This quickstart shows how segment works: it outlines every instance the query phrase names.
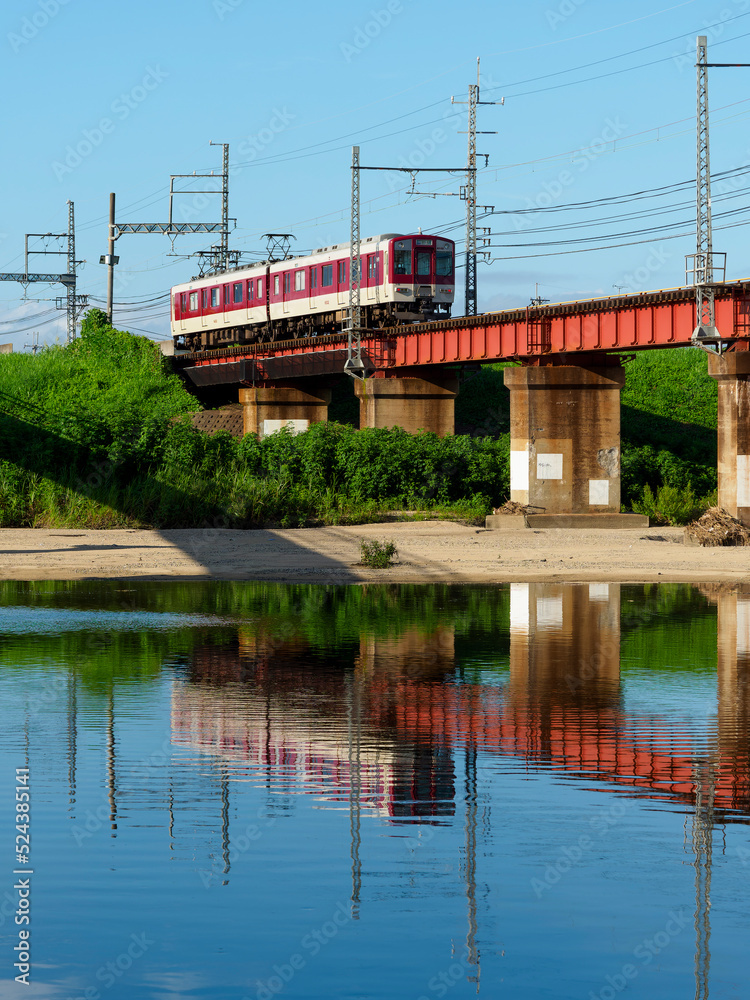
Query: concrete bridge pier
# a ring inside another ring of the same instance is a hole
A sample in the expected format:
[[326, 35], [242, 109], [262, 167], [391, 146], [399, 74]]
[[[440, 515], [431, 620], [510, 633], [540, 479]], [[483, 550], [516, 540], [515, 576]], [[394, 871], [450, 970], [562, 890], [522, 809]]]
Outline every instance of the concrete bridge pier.
[[420, 430], [431, 431], [440, 436], [452, 435], [455, 431], [455, 398], [458, 393], [458, 378], [452, 373], [443, 373], [435, 369], [426, 371], [419, 369], [408, 377], [393, 377], [387, 372], [368, 379], [355, 381], [355, 391], [360, 403], [360, 428], [371, 427], [383, 428], [400, 427], [412, 434]]
[[530, 582], [510, 585], [510, 662], [509, 695], [516, 709], [549, 711], [555, 706], [591, 713], [592, 723], [599, 709], [617, 709], [620, 702], [620, 585], [615, 583], [566, 584]]
[[750, 589], [745, 584], [730, 591], [719, 589], [715, 599], [717, 607], [717, 666], [718, 688], [718, 722], [720, 743], [727, 748], [740, 746], [747, 755], [750, 747]]
[[535, 367], [514, 367], [504, 369], [504, 381], [510, 392], [511, 428], [511, 500], [538, 508], [545, 521], [534, 517], [534, 526], [576, 526], [570, 515], [609, 515], [597, 522], [603, 526], [642, 527], [648, 521], [635, 515], [620, 515], [621, 490], [620, 471], [620, 392], [626, 376], [618, 362], [605, 356], [588, 363], [571, 363], [561, 356], [560, 361]]
[[307, 430], [312, 423], [326, 422], [331, 395], [330, 390], [302, 387], [297, 380], [294, 384], [279, 383], [272, 386], [256, 386], [239, 389], [239, 399], [243, 409], [245, 434], [254, 433], [263, 438], [286, 426], [295, 432]]
[[750, 351], [739, 351], [720, 355], [710, 354], [708, 360], [708, 373], [718, 382], [718, 505], [745, 524], [750, 526]]

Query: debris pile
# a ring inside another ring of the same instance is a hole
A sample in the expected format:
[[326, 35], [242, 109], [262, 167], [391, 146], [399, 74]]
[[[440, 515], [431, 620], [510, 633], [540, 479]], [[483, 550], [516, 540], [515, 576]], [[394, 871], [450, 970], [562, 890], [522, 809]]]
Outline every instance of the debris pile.
[[706, 546], [742, 546], [750, 544], [750, 529], [744, 525], [721, 507], [711, 507], [697, 520], [688, 525], [685, 530], [685, 540], [690, 544]]
[[546, 509], [532, 505], [525, 505], [515, 501], [507, 500], [501, 507], [493, 508], [492, 514], [509, 515], [522, 515], [543, 513]]

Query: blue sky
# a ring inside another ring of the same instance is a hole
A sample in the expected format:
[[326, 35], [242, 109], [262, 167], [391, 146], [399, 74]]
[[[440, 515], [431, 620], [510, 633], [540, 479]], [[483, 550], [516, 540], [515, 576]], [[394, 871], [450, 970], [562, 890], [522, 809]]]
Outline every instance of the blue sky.
[[[351, 145], [359, 143], [363, 165], [461, 167], [466, 163], [465, 106], [451, 105], [451, 95], [464, 101], [481, 56], [482, 99], [505, 103], [480, 108], [479, 129], [478, 150], [489, 155], [489, 167], [479, 174], [479, 202], [499, 212], [481, 222], [492, 229], [492, 262], [478, 268], [480, 310], [524, 305], [535, 292], [552, 301], [684, 284], [684, 255], [694, 251], [695, 104], [695, 36], [708, 34], [710, 60], [750, 63], [750, 0], [632, 0], [628, 4], [586, 0], [530, 0], [522, 4], [468, 0], [463, 4], [417, 0], [259, 4], [250, 0], [130, 0], [126, 5], [77, 0], [13, 0], [0, 11], [0, 37], [5, 147], [0, 214], [0, 271], [22, 271], [24, 233], [65, 230], [68, 198], [75, 202], [80, 291], [104, 299], [108, 193], [116, 191], [119, 222], [166, 222], [170, 174], [219, 170], [222, 153], [208, 142], [230, 142], [230, 215], [238, 220], [230, 245], [258, 259], [266, 232], [294, 232], [299, 252], [348, 239]], [[750, 277], [750, 253], [744, 229], [750, 174], [738, 173], [720, 185], [718, 175], [750, 164], [750, 69], [714, 69], [709, 83], [716, 250], [728, 251], [728, 278]], [[168, 334], [167, 289], [197, 272], [192, 254], [210, 244], [210, 236], [178, 237], [173, 252], [168, 237], [124, 235], [117, 243], [116, 323], [160, 338]], [[441, 196], [410, 196], [407, 174], [365, 172], [362, 181], [362, 234], [440, 230], [462, 242], [466, 204], [441, 194], [459, 190], [462, 176], [435, 173], [418, 176], [416, 190]], [[35, 328], [47, 342], [63, 332], [62, 318], [51, 311], [61, 286], [30, 285], [26, 302], [17, 283], [0, 283], [0, 340], [21, 349]], [[183, 204], [196, 222], [219, 219], [218, 197], [201, 206], [186, 197]], [[590, 204], [665, 187], [660, 196]]]

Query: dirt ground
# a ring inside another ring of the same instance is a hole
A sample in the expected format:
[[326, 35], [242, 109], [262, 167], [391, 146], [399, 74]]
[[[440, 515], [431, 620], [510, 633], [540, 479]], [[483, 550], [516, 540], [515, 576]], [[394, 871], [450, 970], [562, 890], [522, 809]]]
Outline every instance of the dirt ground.
[[[530, 530], [494, 531], [442, 521], [426, 521], [312, 529], [242, 531], [225, 529], [147, 531], [137, 530], [0, 529], [0, 579], [22, 580], [116, 578], [170, 579], [175, 577], [329, 583], [400, 582], [499, 582], [531, 580], [740, 582], [750, 579], [750, 548], [702, 548], [683, 544], [683, 528], [655, 528], [636, 530]], [[359, 565], [359, 543], [362, 538], [396, 542], [399, 558], [389, 570], [370, 570]]]

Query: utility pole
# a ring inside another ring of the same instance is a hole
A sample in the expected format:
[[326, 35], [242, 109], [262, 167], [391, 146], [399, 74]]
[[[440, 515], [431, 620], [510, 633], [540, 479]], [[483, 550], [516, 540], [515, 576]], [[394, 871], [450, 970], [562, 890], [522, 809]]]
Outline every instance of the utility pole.
[[360, 229], [360, 170], [396, 171], [410, 173], [413, 182], [416, 174], [425, 172], [450, 173], [461, 173], [464, 168], [410, 167], [392, 167], [364, 166], [359, 163], [359, 146], [352, 146], [351, 218], [350, 233], [350, 272], [348, 308], [341, 332], [347, 333], [347, 359], [344, 366], [344, 371], [356, 378], [365, 379], [367, 367], [361, 346], [361, 252]]
[[39, 331], [34, 331], [32, 335], [32, 343], [23, 345], [25, 348], [29, 349], [34, 356], [37, 354], [40, 349], [39, 338]]
[[222, 226], [219, 250], [219, 258], [221, 269], [226, 271], [229, 267], [229, 144], [209, 142], [210, 146], [216, 146], [221, 145], [223, 150], [222, 163], [222, 187], [221, 191], [222, 205]]
[[701, 345], [705, 342], [716, 344], [715, 351], [720, 354], [722, 349], [721, 337], [715, 325], [715, 282], [725, 280], [726, 268], [726, 253], [713, 253], [712, 242], [711, 192], [710, 167], [708, 83], [707, 68], [712, 67], [748, 67], [750, 64], [707, 63], [707, 36], [698, 36], [696, 48], [697, 92], [697, 157], [696, 180], [696, 253], [686, 258], [686, 283], [690, 283], [690, 276], [696, 289], [696, 327], [692, 336], [693, 341]]
[[[67, 341], [71, 342], [75, 339], [77, 318], [76, 309], [76, 286], [75, 281], [67, 286], [66, 297]], [[67, 273], [75, 275], [76, 270], [75, 247], [75, 222], [74, 203], [69, 199], [68, 204], [68, 232]]]
[[531, 298], [530, 303], [531, 306], [540, 306], [544, 304], [549, 302], [550, 300], [543, 298], [539, 295], [539, 284], [537, 281], [535, 284], [535, 296]]
[[67, 261], [67, 273], [72, 275], [72, 281], [66, 283], [66, 297], [56, 297], [56, 309], [66, 311], [67, 342], [71, 343], [75, 339], [78, 319], [82, 311], [88, 304], [88, 295], [78, 295], [76, 289], [76, 265], [82, 262], [76, 261], [75, 246], [75, 220], [74, 203], [69, 200], [68, 205]]
[[[204, 190], [175, 190], [175, 181], [184, 178], [192, 180], [217, 178], [215, 174], [183, 174], [170, 176], [169, 208], [168, 221], [164, 223], [117, 223], [115, 217], [115, 193], [110, 194], [109, 230], [108, 253], [100, 257], [100, 263], [108, 266], [107, 310], [109, 322], [112, 323], [113, 303], [114, 267], [119, 261], [119, 256], [114, 255], [115, 241], [124, 234], [152, 234], [169, 235], [174, 246], [174, 238], [179, 235], [206, 233], [220, 233], [219, 247], [213, 246], [207, 256], [211, 259], [207, 274], [227, 269], [232, 258], [239, 255], [229, 251], [228, 242], [230, 223], [237, 220], [228, 219], [229, 144], [210, 143], [223, 146], [221, 185], [219, 192], [215, 188]], [[221, 194], [222, 204], [222, 221], [218, 223], [203, 223], [175, 222], [173, 216], [175, 195], [214, 195]]]
[[360, 229], [360, 173], [359, 146], [352, 146], [351, 207], [349, 285], [349, 304], [347, 322], [345, 329], [347, 333], [347, 358], [344, 370], [350, 373], [361, 372], [364, 367], [361, 354], [361, 254]]
[[[452, 103], [459, 104], [464, 103], [468, 104], [468, 134], [467, 177], [465, 191], [465, 197], [467, 204], [465, 270], [465, 315], [477, 315], [477, 229], [476, 225], [477, 207], [477, 169], [476, 164], [477, 106], [481, 104], [504, 104], [504, 98], [499, 101], [483, 101], [479, 100], [480, 90], [480, 59], [477, 57], [477, 83], [468, 85], [468, 102], [455, 101], [452, 97]], [[497, 134], [497, 131], [485, 131], [478, 134]], [[485, 167], [488, 162], [488, 154], [478, 154], [485, 157]]]
[[119, 261], [119, 257], [114, 254], [116, 237], [115, 232], [115, 209], [116, 197], [115, 193], [110, 193], [109, 211], [108, 248], [108, 252], [103, 262], [107, 265], [107, 316], [110, 327], [113, 322], [113, 301], [114, 279], [114, 267]]
[[[74, 206], [72, 201], [68, 201], [68, 231], [63, 233], [27, 233], [24, 237], [24, 273], [0, 273], [0, 281], [18, 281], [26, 290], [31, 283], [63, 284], [67, 294], [56, 298], [56, 309], [67, 309], [67, 342], [72, 342], [75, 338], [76, 324], [79, 312], [88, 302], [87, 295], [76, 295], [76, 267], [79, 262], [75, 258], [75, 241]], [[41, 255], [66, 256], [66, 273], [38, 273], [29, 271], [29, 256]], [[45, 241], [43, 250], [29, 250], [29, 239], [37, 237]], [[60, 241], [67, 241], [67, 249], [47, 249], [49, 240]]]

